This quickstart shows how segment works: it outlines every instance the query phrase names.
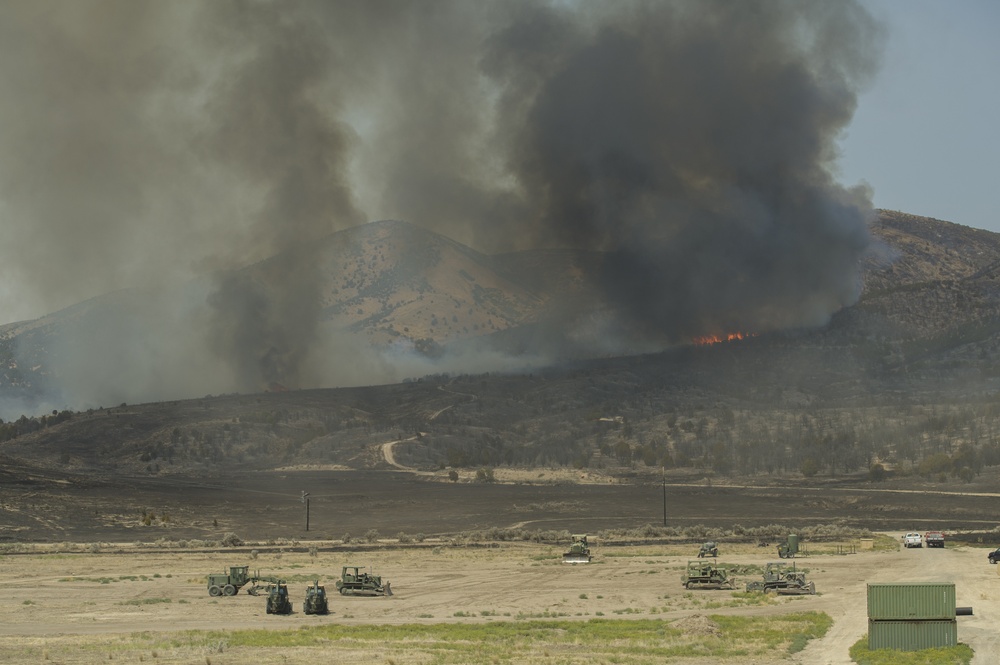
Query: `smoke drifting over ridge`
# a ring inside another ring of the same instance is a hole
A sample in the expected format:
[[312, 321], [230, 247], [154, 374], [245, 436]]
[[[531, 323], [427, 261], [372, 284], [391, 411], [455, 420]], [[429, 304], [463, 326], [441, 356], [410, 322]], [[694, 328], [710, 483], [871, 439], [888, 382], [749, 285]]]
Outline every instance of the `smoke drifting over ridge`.
[[[563, 246], [607, 252], [596, 308], [611, 316], [615, 329], [665, 344], [703, 334], [817, 324], [858, 297], [857, 261], [868, 245], [869, 192], [841, 187], [832, 176], [837, 136], [851, 119], [858, 91], [875, 72], [879, 28], [859, 4], [810, 2], [274, 2], [86, 2], [12, 3], [0, 8], [0, 226], [0, 277], [10, 290], [3, 306], [32, 301], [49, 311], [124, 286], [154, 287], [215, 274], [203, 297], [186, 297], [182, 311], [155, 314], [157, 303], [136, 303], [122, 345], [136, 349], [129, 374], [144, 380], [124, 382], [107, 329], [94, 322], [76, 331], [74, 348], [55, 349], [67, 385], [103, 374], [117, 392], [91, 400], [150, 399], [259, 388], [271, 381], [315, 386], [399, 378], [382, 360], [318, 329], [320, 271], [307, 260], [309, 244], [336, 230], [381, 217], [406, 219], [487, 251]], [[241, 266], [275, 255], [266, 284], [236, 279]], [[317, 371], [340, 356], [355, 365], [350, 377]], [[592, 312], [576, 311], [560, 324], [571, 327]], [[107, 356], [86, 343], [101, 337]], [[168, 366], [166, 381], [149, 380]]]

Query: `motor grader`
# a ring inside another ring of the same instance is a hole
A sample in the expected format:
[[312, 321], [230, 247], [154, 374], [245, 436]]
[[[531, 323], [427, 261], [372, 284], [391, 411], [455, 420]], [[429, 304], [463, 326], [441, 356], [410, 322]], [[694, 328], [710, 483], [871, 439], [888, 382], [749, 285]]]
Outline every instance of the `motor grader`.
[[261, 584], [280, 584], [284, 581], [272, 576], [261, 576], [258, 571], [251, 575], [248, 566], [231, 566], [228, 573], [216, 574], [208, 574], [207, 579], [207, 588], [210, 596], [235, 596], [243, 586], [251, 585], [247, 589], [248, 594], [257, 596], [262, 589]]
[[588, 542], [588, 538], [586, 534], [575, 534], [571, 536], [572, 542], [568, 551], [563, 554], [563, 562], [572, 564], [579, 563], [590, 563], [592, 558]]
[[698, 558], [713, 557], [718, 557], [718, 544], [714, 541], [707, 541], [701, 545], [698, 554]]
[[364, 571], [362, 567], [356, 566], [343, 566], [341, 579], [337, 580], [336, 587], [341, 595], [374, 596], [393, 596], [389, 581], [383, 582], [381, 577]]

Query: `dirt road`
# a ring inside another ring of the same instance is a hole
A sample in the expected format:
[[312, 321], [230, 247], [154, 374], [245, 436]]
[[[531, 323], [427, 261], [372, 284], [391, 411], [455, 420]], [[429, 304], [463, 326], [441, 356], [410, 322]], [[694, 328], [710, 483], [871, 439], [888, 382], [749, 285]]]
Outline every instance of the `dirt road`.
[[[443, 546], [432, 550], [389, 550], [353, 554], [262, 553], [256, 561], [244, 561], [234, 553], [165, 552], [130, 554], [37, 554], [0, 557], [0, 583], [8, 601], [0, 605], [0, 662], [15, 662], [24, 645], [42, 640], [54, 650], [75, 635], [126, 635], [142, 631], [297, 627], [327, 621], [350, 624], [382, 624], [505, 621], [550, 617], [587, 619], [599, 616], [656, 618], [672, 621], [698, 614], [768, 614], [815, 610], [828, 613], [835, 621], [827, 636], [806, 646], [792, 661], [810, 665], [847, 664], [847, 648], [866, 633], [866, 583], [871, 582], [955, 582], [959, 606], [973, 606], [975, 616], [959, 618], [959, 639], [976, 650], [976, 664], [994, 663], [1000, 656], [1000, 635], [997, 630], [1000, 579], [996, 567], [987, 563], [984, 549], [961, 547], [802, 557], [794, 561], [816, 584], [818, 595], [780, 598], [765, 606], [742, 606], [730, 591], [688, 591], [679, 584], [680, 571], [694, 553], [689, 547], [594, 548], [595, 564], [570, 566], [561, 563], [559, 548], [517, 543], [487, 550]], [[288, 580], [296, 612], [287, 618], [265, 615], [264, 599], [241, 593], [232, 598], [211, 598], [205, 590], [204, 575], [243, 563]], [[301, 611], [302, 591], [315, 578], [332, 588], [342, 565], [369, 565], [389, 580], [396, 595], [390, 598], [332, 598], [329, 617], [305, 616]], [[763, 565], [773, 554], [751, 546], [723, 546], [719, 564]], [[780, 655], [760, 654], [754, 663], [789, 662]], [[738, 588], [758, 576], [743, 575]]]

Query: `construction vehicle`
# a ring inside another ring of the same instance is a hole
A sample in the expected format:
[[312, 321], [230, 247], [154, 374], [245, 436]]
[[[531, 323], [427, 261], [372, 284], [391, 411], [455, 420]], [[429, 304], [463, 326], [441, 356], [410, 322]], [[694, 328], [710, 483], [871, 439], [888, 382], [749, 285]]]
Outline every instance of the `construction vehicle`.
[[383, 583], [381, 576], [377, 576], [363, 571], [362, 567], [354, 566], [343, 566], [341, 579], [337, 580], [336, 587], [341, 595], [376, 596], [393, 596], [389, 582]]
[[707, 541], [701, 545], [698, 554], [698, 558], [713, 557], [718, 557], [718, 547], [716, 542], [712, 541]]
[[568, 551], [563, 554], [563, 562], [572, 564], [579, 563], [590, 563], [592, 558], [586, 534], [575, 534], [571, 536], [572, 542]]
[[303, 604], [303, 612], [308, 615], [328, 614], [328, 604], [327, 597], [324, 586], [319, 584], [317, 579], [313, 585], [307, 587], [305, 597]]
[[729, 576], [726, 568], [720, 567], [713, 563], [698, 561], [689, 561], [685, 572], [681, 577], [681, 581], [685, 588], [720, 589], [735, 589], [734, 580]]
[[799, 551], [799, 536], [795, 534], [789, 534], [787, 537], [786, 542], [779, 545], [777, 551], [779, 558], [794, 558]]
[[748, 582], [746, 586], [746, 592], [758, 591], [767, 592], [773, 591], [781, 595], [815, 595], [815, 582], [807, 582], [805, 573], [796, 570], [794, 563], [790, 566], [783, 562], [768, 562], [765, 568], [762, 580]]
[[283, 583], [276, 583], [268, 586], [268, 595], [266, 605], [266, 614], [290, 614], [292, 611], [292, 606], [288, 594], [287, 584]]
[[270, 576], [260, 576], [259, 571], [251, 575], [248, 566], [230, 566], [229, 573], [215, 574], [209, 574], [207, 578], [207, 586], [210, 596], [235, 596], [242, 587], [250, 585], [246, 593], [255, 596], [259, 594], [261, 589], [261, 584], [276, 584], [283, 583], [283, 580]]

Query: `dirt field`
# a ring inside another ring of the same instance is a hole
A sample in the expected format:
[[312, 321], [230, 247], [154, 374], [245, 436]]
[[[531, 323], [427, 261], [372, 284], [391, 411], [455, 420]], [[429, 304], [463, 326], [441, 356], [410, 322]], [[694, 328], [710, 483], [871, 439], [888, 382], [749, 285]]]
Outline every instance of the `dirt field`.
[[[690, 547], [594, 547], [595, 561], [589, 565], [564, 565], [555, 547], [519, 543], [485, 550], [448, 546], [420, 549], [391, 549], [351, 553], [261, 553], [255, 562], [236, 552], [133, 551], [127, 545], [96, 554], [38, 553], [0, 556], [0, 586], [7, 591], [0, 607], [0, 663], [47, 662], [87, 664], [106, 662], [210, 663], [214, 665], [245, 662], [247, 651], [185, 646], [184, 631], [295, 628], [329, 622], [348, 625], [391, 625], [548, 619], [637, 618], [669, 622], [717, 614], [772, 615], [813, 610], [829, 613], [835, 623], [826, 636], [793, 655], [759, 653], [740, 662], [848, 663], [847, 648], [866, 633], [866, 582], [955, 582], [959, 606], [973, 606], [976, 615], [959, 618], [959, 640], [976, 650], [975, 664], [994, 663], [1000, 655], [999, 611], [1000, 575], [986, 560], [986, 549], [965, 547], [866, 552], [841, 556], [815, 553], [795, 560], [816, 584], [818, 595], [779, 599], [765, 606], [742, 606], [731, 590], [685, 590], [680, 583], [680, 571], [693, 552]], [[286, 617], [266, 615], [264, 597], [212, 598], [206, 592], [204, 575], [240, 563], [289, 580], [295, 613]], [[392, 583], [393, 598], [331, 598], [331, 614], [323, 617], [303, 615], [301, 603], [305, 586], [316, 577], [331, 589], [342, 564], [368, 565]], [[288, 663], [316, 662], [317, 657], [333, 662], [386, 663], [384, 653], [352, 653], [334, 643], [316, 648], [275, 651]], [[725, 565], [762, 565], [774, 555], [753, 546], [723, 546], [718, 562]], [[176, 635], [171, 647], [149, 650], [142, 633]], [[530, 662], [572, 662], [544, 652]], [[760, 575], [739, 575], [739, 588]], [[672, 662], [704, 662], [695, 658]]]

